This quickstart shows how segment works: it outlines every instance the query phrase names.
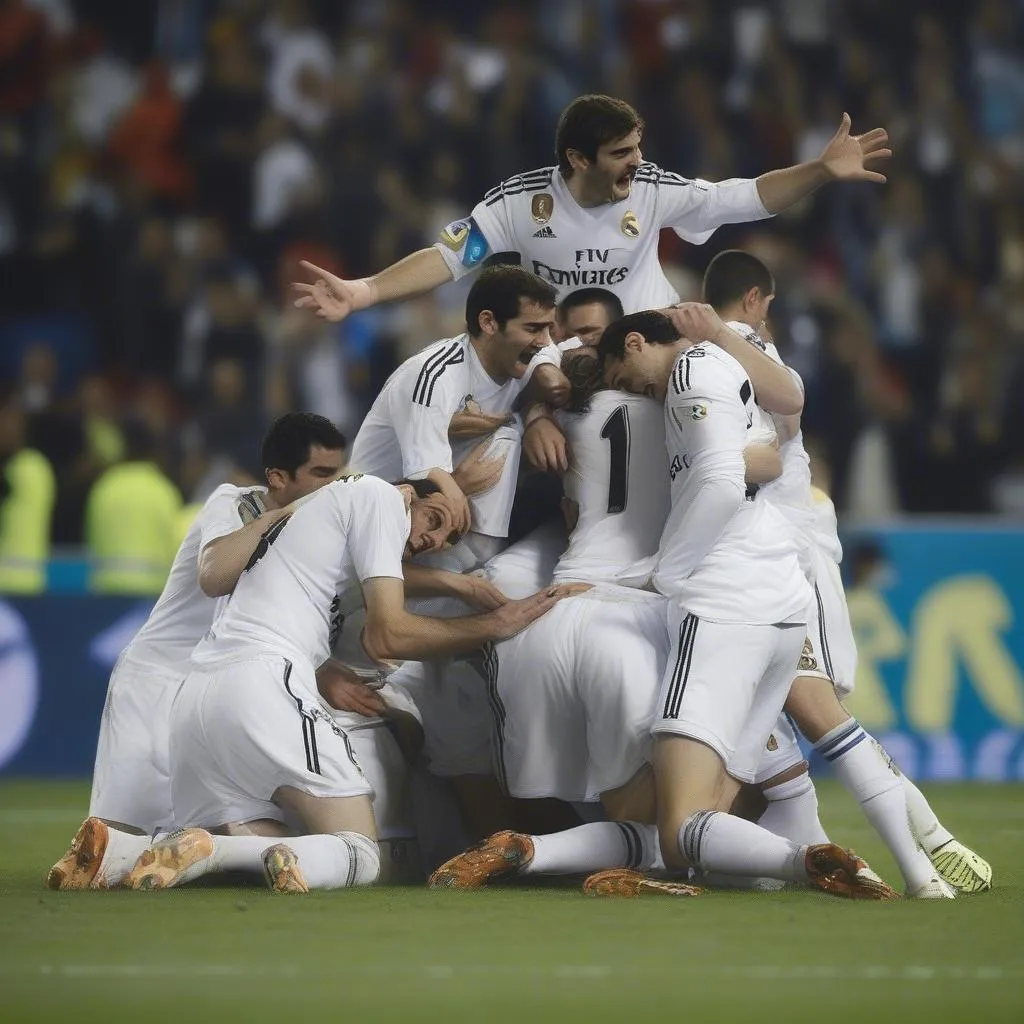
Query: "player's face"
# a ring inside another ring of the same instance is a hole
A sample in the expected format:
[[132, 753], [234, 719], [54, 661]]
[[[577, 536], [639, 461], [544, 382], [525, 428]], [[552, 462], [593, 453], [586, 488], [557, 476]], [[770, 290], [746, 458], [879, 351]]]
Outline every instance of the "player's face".
[[542, 349], [551, 343], [551, 332], [555, 322], [554, 308], [545, 308], [532, 301], [520, 300], [519, 316], [507, 321], [503, 330], [495, 330], [491, 338], [497, 370], [504, 376], [517, 379], [523, 376], [531, 359]]
[[576, 336], [586, 346], [596, 346], [609, 322], [609, 316], [606, 307], [600, 301], [568, 309], [561, 319], [559, 327], [563, 341]]
[[604, 202], [616, 202], [627, 198], [630, 194], [633, 178], [642, 160], [640, 145], [641, 135], [637, 129], [625, 136], [603, 145], [598, 149], [596, 160], [583, 172], [587, 178], [588, 191], [601, 196]]
[[312, 493], [339, 477], [345, 465], [345, 456], [344, 449], [329, 449], [314, 444], [310, 449], [309, 457], [306, 462], [299, 466], [292, 478], [286, 473], [272, 469], [267, 476], [272, 488], [278, 480], [279, 484], [275, 489], [278, 501], [283, 505]]
[[454, 511], [449, 500], [439, 493], [434, 493], [425, 498], [415, 498], [410, 505], [411, 530], [405, 549], [405, 556], [410, 557], [427, 552], [438, 551], [457, 542], [461, 538], [455, 528]]
[[667, 394], [668, 382], [675, 353], [674, 347], [647, 344], [641, 335], [635, 332], [627, 335], [623, 359], [609, 357], [605, 364], [605, 383], [612, 388], [652, 398], [663, 403]]

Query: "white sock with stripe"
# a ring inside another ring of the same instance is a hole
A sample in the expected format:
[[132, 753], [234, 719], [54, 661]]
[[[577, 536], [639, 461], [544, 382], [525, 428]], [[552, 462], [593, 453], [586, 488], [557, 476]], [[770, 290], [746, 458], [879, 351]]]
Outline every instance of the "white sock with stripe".
[[810, 845], [830, 842], [819, 820], [819, 808], [815, 787], [809, 775], [805, 772], [796, 778], [762, 790], [769, 805], [758, 822], [760, 826], [777, 835], [798, 843]]
[[764, 877], [796, 882], [806, 882], [805, 855], [807, 847], [773, 834], [756, 824], [723, 812], [713, 811], [700, 811], [689, 816], [680, 828], [677, 837], [678, 849], [689, 864], [703, 871], [754, 878]]
[[534, 847], [534, 857], [522, 870], [522, 874], [563, 874], [588, 873], [613, 868], [629, 868], [644, 871], [662, 867], [656, 827], [629, 822], [593, 822], [553, 834], [531, 837]]
[[928, 855], [943, 845], [953, 839], [953, 835], [941, 824], [924, 795], [916, 785], [901, 772], [899, 776], [904, 791], [910, 822], [915, 835]]
[[893, 855], [904, 877], [908, 891], [913, 891], [933, 878], [935, 871], [927, 857], [918, 846], [910, 828], [907, 803], [903, 785], [876, 742], [852, 717], [823, 736], [815, 745], [815, 749], [834, 769], [839, 780], [860, 804], [864, 813]]
[[121, 884], [134, 865], [137, 859], [151, 844], [150, 835], [142, 835], [125, 832], [107, 825], [107, 844], [96, 877], [96, 884], [100, 887], [115, 888]]

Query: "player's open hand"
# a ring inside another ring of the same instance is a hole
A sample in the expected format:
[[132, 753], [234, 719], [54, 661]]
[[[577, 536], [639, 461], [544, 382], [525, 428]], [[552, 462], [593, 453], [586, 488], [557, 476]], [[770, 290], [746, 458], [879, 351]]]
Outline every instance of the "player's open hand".
[[892, 150], [888, 146], [888, 133], [884, 128], [878, 128], [858, 136], [850, 135], [851, 121], [849, 114], [844, 112], [839, 128], [820, 156], [821, 165], [832, 179], [859, 180], [886, 183], [886, 176], [874, 169], [881, 162], [892, 156]]
[[507, 639], [515, 635], [551, 609], [564, 596], [557, 587], [551, 587], [520, 600], [508, 602], [493, 613], [496, 625], [496, 639]]
[[492, 457], [485, 457], [491, 443], [488, 438], [473, 447], [452, 473], [453, 478], [465, 496], [470, 497], [486, 492], [495, 486], [500, 479], [508, 455], [507, 451]]
[[299, 263], [313, 278], [312, 283], [294, 282], [292, 288], [301, 295], [293, 302], [296, 307], [310, 309], [323, 319], [333, 322], [339, 322], [355, 311], [373, 305], [375, 300], [372, 286], [365, 280], [347, 281], [304, 260]]
[[681, 335], [696, 344], [703, 341], [714, 340], [725, 327], [724, 323], [710, 304], [697, 302], [684, 302], [662, 311], [672, 322]]
[[540, 471], [565, 473], [568, 468], [568, 456], [566, 440], [563, 433], [549, 416], [541, 416], [531, 422], [524, 433], [523, 442], [523, 450], [532, 465]]
[[373, 689], [348, 668], [336, 662], [328, 661], [318, 670], [316, 678], [319, 691], [329, 705], [337, 710], [355, 713], [370, 717], [381, 717], [387, 712], [387, 706], [377, 691]]
[[475, 401], [468, 400], [464, 409], [455, 413], [450, 421], [448, 433], [450, 438], [455, 440], [476, 437], [482, 437], [492, 433], [500, 427], [507, 425], [513, 421], [512, 414], [502, 415], [488, 414], [483, 412]]

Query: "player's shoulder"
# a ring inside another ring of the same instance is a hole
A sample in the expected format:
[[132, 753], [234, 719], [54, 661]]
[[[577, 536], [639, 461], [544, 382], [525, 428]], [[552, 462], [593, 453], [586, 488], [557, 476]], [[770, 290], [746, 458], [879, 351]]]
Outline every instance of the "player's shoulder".
[[658, 189], [662, 187], [673, 188], [688, 188], [697, 187], [699, 183], [696, 179], [688, 178], [676, 172], [669, 171], [650, 161], [645, 161], [639, 165], [634, 178], [633, 184], [643, 189]]
[[228, 513], [237, 513], [242, 522], [246, 523], [260, 516], [266, 509], [266, 488], [261, 486], [248, 486], [244, 487], [228, 483], [218, 486], [207, 499], [199, 513], [198, 518], [211, 518]]
[[692, 346], [681, 353], [673, 366], [670, 378], [669, 394], [681, 397], [689, 396], [696, 390], [706, 390], [711, 387], [741, 383], [747, 379], [747, 375], [738, 361], [718, 346], [707, 341]]
[[551, 187], [556, 168], [552, 166], [520, 173], [502, 181], [486, 193], [481, 201], [485, 207], [493, 206], [501, 202], [538, 192]]
[[453, 378], [450, 369], [464, 364], [466, 360], [466, 351], [468, 344], [468, 334], [463, 334], [453, 338], [443, 339], [431, 345], [405, 362], [400, 369], [403, 398], [416, 405], [431, 406], [438, 396], [445, 394]]
[[726, 321], [726, 326], [763, 351], [767, 351], [767, 345], [760, 335], [758, 331], [748, 324], [744, 322], [736, 320]]

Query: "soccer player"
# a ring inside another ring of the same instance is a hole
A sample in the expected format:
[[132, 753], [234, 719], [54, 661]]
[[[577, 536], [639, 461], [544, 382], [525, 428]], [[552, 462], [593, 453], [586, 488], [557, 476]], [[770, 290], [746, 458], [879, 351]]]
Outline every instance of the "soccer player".
[[[511, 422], [513, 408], [520, 394], [521, 380], [532, 358], [550, 343], [550, 330], [554, 326], [555, 290], [551, 285], [517, 266], [498, 266], [485, 270], [473, 284], [466, 301], [467, 332], [455, 338], [439, 341], [406, 361], [391, 375], [361, 426], [353, 444], [350, 468], [391, 480], [425, 478], [433, 481], [461, 509], [459, 527], [467, 526], [472, 505], [472, 532], [464, 546], [474, 552], [464, 567], [482, 563], [498, 550], [498, 542], [506, 536], [519, 461], [519, 431]], [[500, 484], [469, 503], [451, 476], [454, 465], [466, 454], [472, 440], [452, 440], [449, 434], [453, 417], [469, 408], [492, 417], [508, 417], [511, 425], [498, 429], [489, 453], [506, 455]]]
[[[413, 615], [405, 609], [402, 558], [441, 548], [449, 541], [454, 523], [452, 503], [431, 483], [393, 485], [362, 474], [337, 480], [302, 504], [264, 536], [221, 615], [192, 654], [192, 671], [180, 689], [171, 713], [171, 779], [175, 822], [187, 827], [146, 849], [124, 882], [128, 888], [143, 889], [171, 887], [214, 870], [262, 863], [272, 889], [295, 892], [369, 884], [376, 880], [380, 865], [371, 789], [352, 752], [348, 736], [320, 700], [314, 671], [330, 654], [349, 590], [361, 589], [368, 613], [362, 642], [374, 659], [418, 659], [466, 652], [488, 641], [510, 637], [555, 605], [553, 589], [480, 615], [444, 620]], [[303, 835], [290, 837], [284, 820], [297, 824]]]
[[[805, 569], [815, 597], [810, 608], [807, 636], [786, 710], [858, 802], [895, 857], [906, 879], [908, 895], [920, 898], [945, 898], [953, 894], [948, 885], [970, 892], [991, 887], [991, 867], [943, 827], [918, 788], [894, 767], [879, 743], [850, 716], [839, 700], [853, 691], [857, 654], [839, 571], [842, 553], [831, 503], [825, 495], [815, 502], [812, 496], [809, 460], [803, 445], [799, 416], [777, 418], [782, 466], [781, 477], [764, 488], [761, 497], [774, 502], [801, 535]], [[766, 265], [751, 253], [731, 249], [717, 255], [708, 266], [703, 283], [704, 299], [729, 326], [781, 364], [778, 348], [761, 334], [775, 291], [774, 280]], [[803, 815], [817, 823], [817, 805], [807, 776], [782, 785], [780, 794], [765, 793], [769, 800], [785, 797], [774, 809], [776, 816], [791, 815], [794, 829], [807, 828]], [[948, 886], [936, 880], [936, 869]]]
[[583, 288], [566, 294], [559, 303], [556, 317], [559, 342], [568, 342], [575, 338], [583, 345], [596, 347], [606, 326], [625, 314], [618, 295], [604, 288]]
[[347, 281], [305, 262], [313, 283], [297, 283], [297, 305], [335, 322], [360, 309], [426, 292], [481, 266], [492, 252], [515, 253], [522, 264], [552, 283], [561, 295], [580, 287], [602, 287], [616, 293], [627, 313], [666, 306], [679, 299], [660, 268], [657, 253], [660, 230], [671, 227], [684, 240], [702, 245], [720, 225], [760, 220], [788, 208], [831, 180], [885, 182], [875, 167], [891, 155], [886, 131], [878, 128], [860, 136], [851, 135], [848, 114], [817, 159], [750, 179], [733, 179], [717, 183], [682, 177], [641, 159], [642, 118], [627, 102], [608, 96], [588, 95], [575, 98], [561, 114], [555, 134], [557, 165], [513, 176], [489, 191], [468, 217], [449, 223], [434, 246], [418, 251], [369, 278]]
[[[810, 590], [799, 565], [797, 537], [773, 504], [746, 493], [742, 450], [756, 414], [754, 380], [724, 346], [742, 345], [764, 357], [734, 332], [716, 333], [714, 313], [703, 304], [687, 303], [678, 308], [685, 335], [662, 313], [639, 313], [624, 318], [606, 329], [599, 347], [609, 385], [663, 401], [672, 508], [660, 544], [654, 586], [669, 598], [669, 634], [672, 645], [653, 730], [660, 847], [667, 867], [809, 883], [824, 890], [861, 898], [890, 898], [894, 893], [883, 883], [864, 877], [864, 862], [834, 846], [796, 844], [726, 812], [741, 781], [753, 782], [766, 744], [785, 703], [804, 641]], [[723, 345], [691, 341], [718, 336]], [[786, 400], [779, 411], [794, 411]]]
[[[84, 888], [97, 881], [94, 871], [100, 859], [90, 854], [101, 840], [103, 821], [122, 832], [143, 835], [147, 845], [152, 831], [171, 826], [172, 816], [167, 744], [170, 706], [181, 680], [188, 674], [191, 651], [212, 626], [217, 597], [229, 593], [267, 530], [289, 514], [291, 503], [336, 479], [344, 465], [346, 439], [329, 420], [309, 413], [289, 413], [276, 420], [263, 440], [262, 451], [267, 487], [243, 488], [228, 484], [219, 486], [200, 511], [177, 552], [163, 590], [147, 620], [120, 657], [111, 676], [99, 734], [88, 821], [84, 823], [67, 854], [52, 869], [46, 883], [52, 888]], [[129, 867], [141, 850], [130, 843], [126, 856]], [[123, 861], [110, 857], [110, 870]]]

